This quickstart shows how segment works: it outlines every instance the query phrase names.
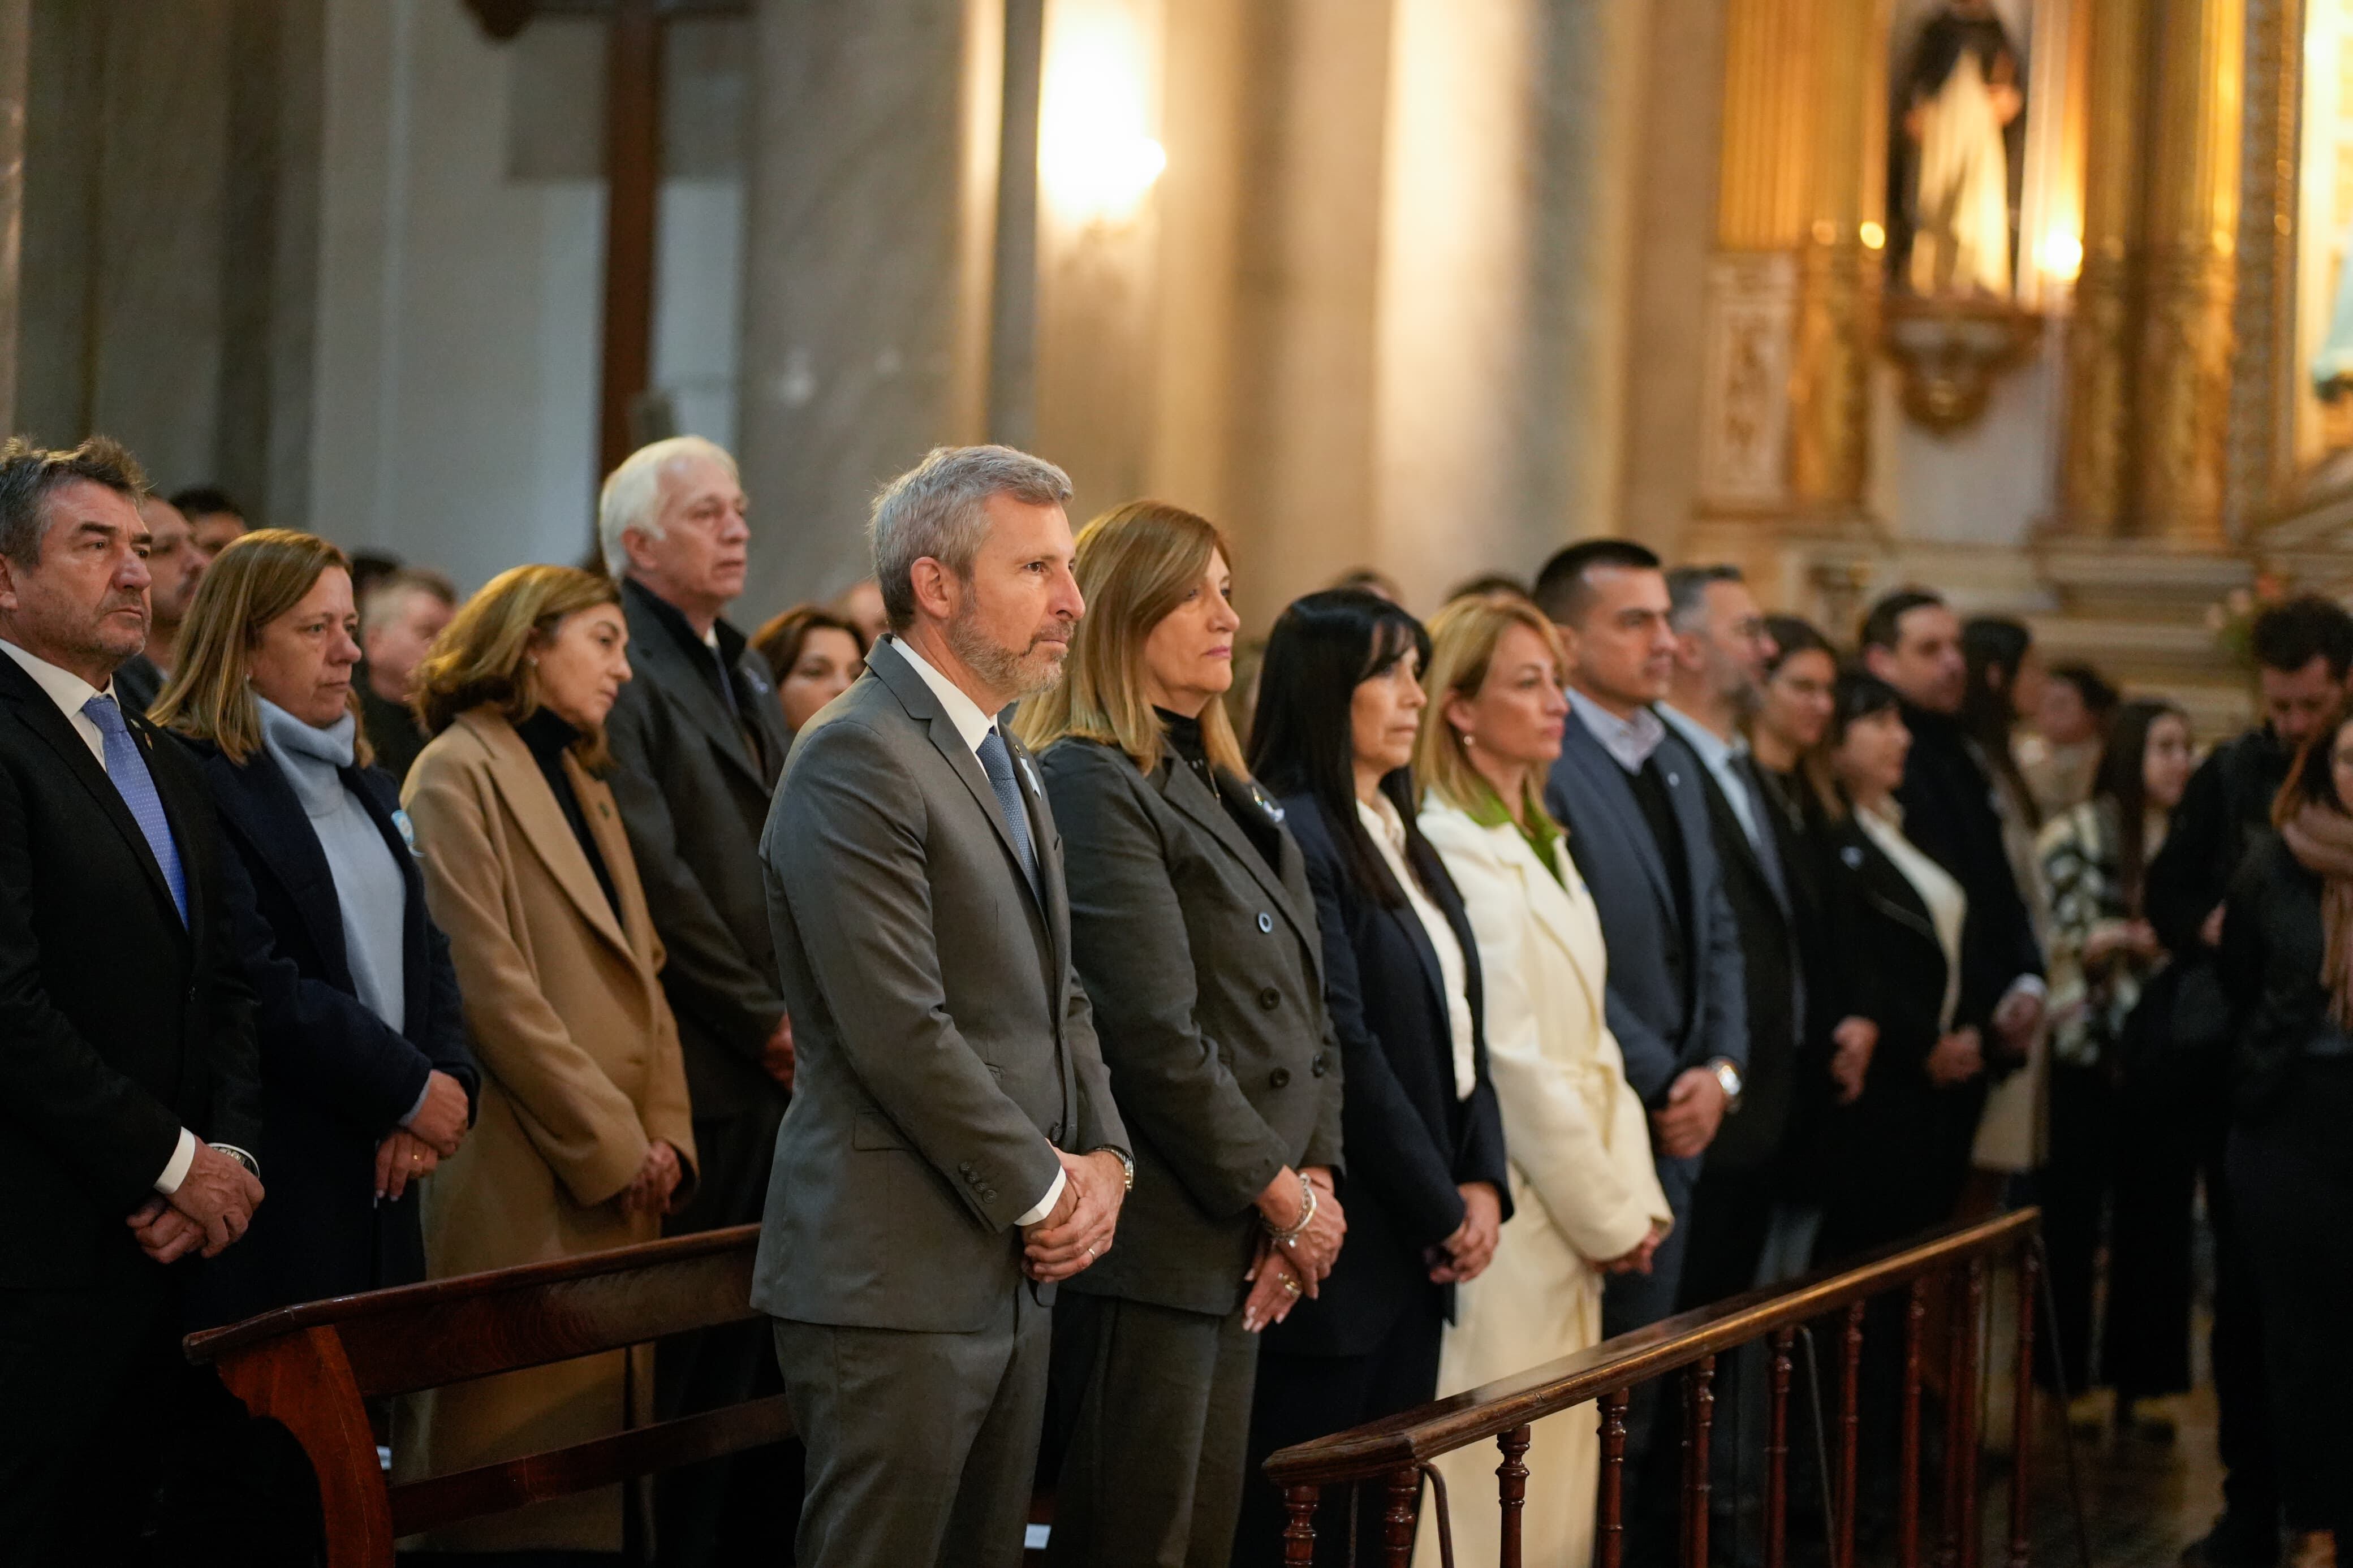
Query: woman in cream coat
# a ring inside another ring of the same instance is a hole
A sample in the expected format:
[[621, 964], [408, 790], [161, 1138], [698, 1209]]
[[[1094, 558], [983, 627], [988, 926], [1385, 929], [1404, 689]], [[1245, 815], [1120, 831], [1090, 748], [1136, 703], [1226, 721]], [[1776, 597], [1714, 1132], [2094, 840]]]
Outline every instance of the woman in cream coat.
[[[1654, 1172], [1645, 1113], [1625, 1079], [1620, 1048], [1604, 1020], [1605, 948], [1594, 905], [1541, 801], [1546, 773], [1559, 750], [1567, 710], [1558, 643], [1540, 612], [1514, 595], [1458, 599], [1431, 622], [1430, 700], [1416, 763], [1428, 793], [1419, 824], [1461, 891], [1485, 975], [1490, 1064], [1503, 1113], [1515, 1223], [1505, 1230], [1485, 1275], [1460, 1288], [1456, 1321], [1444, 1339], [1438, 1392], [1443, 1397], [1588, 1348], [1600, 1342], [1604, 1274], [1644, 1268], [1672, 1219]], [[1523, 1549], [1530, 1568], [1581, 1568], [1591, 1560], [1599, 1466], [1598, 1410], [1587, 1405], [1537, 1422], [1531, 1448]], [[1444, 1457], [1458, 1562], [1493, 1561], [1498, 1550], [1494, 1451], [1483, 1445]], [[1434, 1510], [1424, 1510], [1418, 1561], [1435, 1568]]]
[[[661, 959], [623, 826], [608, 789], [596, 775], [605, 716], [628, 672], [626, 626], [612, 582], [568, 568], [524, 565], [495, 578], [451, 622], [420, 671], [420, 711], [435, 737], [415, 763], [404, 788], [433, 916], [448, 932], [482, 1079], [477, 1129], [427, 1187], [423, 1230], [431, 1278], [556, 1259], [653, 1239], [691, 1187], [694, 1155], [687, 1090], [675, 1025], [659, 980]], [[652, 1349], [648, 1345], [438, 1389], [402, 1401], [395, 1430], [395, 1480], [407, 1481], [609, 1435], [651, 1418]], [[624, 1544], [622, 1490], [617, 1485], [438, 1531], [421, 1543], [445, 1552], [621, 1552]]]

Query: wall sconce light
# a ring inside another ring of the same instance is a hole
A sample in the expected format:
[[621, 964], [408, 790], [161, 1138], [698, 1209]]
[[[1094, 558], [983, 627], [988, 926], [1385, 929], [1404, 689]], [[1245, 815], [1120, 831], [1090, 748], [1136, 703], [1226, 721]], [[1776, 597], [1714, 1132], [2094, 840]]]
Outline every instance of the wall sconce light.
[[2036, 265], [2045, 276], [2057, 283], [2073, 283], [2080, 274], [2084, 258], [2084, 247], [2079, 235], [2062, 229], [2053, 229], [2044, 234], [2036, 248]]
[[1050, 12], [1039, 120], [1039, 171], [1042, 188], [1053, 211], [1076, 225], [1133, 219], [1166, 164], [1166, 149], [1149, 133], [1147, 51], [1135, 17], [1125, 5], [1103, 0], [1056, 0]]
[[1876, 221], [1866, 220], [1859, 226], [1859, 237], [1862, 246], [1868, 250], [1878, 251], [1883, 248], [1886, 242], [1885, 229]]

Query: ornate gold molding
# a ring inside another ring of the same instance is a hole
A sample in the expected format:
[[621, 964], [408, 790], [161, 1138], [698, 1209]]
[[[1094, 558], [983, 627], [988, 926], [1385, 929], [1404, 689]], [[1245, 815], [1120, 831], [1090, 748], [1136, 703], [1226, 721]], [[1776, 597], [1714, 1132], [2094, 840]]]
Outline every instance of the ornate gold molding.
[[2293, 466], [2292, 444], [2286, 439], [2294, 416], [2296, 221], [2303, 84], [2304, 0], [2246, 0], [2242, 144], [2233, 316], [2235, 344], [2229, 404], [2223, 523], [2230, 537], [2243, 538], [2251, 521], [2273, 505]]

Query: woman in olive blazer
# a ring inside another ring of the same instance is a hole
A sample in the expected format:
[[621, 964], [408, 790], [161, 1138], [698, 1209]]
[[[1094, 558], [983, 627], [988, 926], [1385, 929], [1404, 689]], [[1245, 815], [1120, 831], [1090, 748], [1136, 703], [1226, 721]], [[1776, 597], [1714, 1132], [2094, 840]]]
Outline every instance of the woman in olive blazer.
[[[1239, 774], [1240, 755], [1217, 700], [1229, 676], [1233, 629], [1221, 541], [1203, 519], [1141, 502], [1096, 519], [1079, 537], [1077, 576], [1090, 605], [1064, 685], [1028, 706], [1022, 721], [1064, 839], [1076, 970], [1089, 994], [1113, 1092], [1134, 1139], [1136, 1168], [1113, 1249], [1065, 1285], [1055, 1313], [1052, 1429], [1066, 1446], [1050, 1552], [1057, 1564], [1223, 1563], [1234, 1533], [1260, 1328], [1327, 1272], [1339, 1240], [1339, 1204], [1324, 1184], [1340, 1160], [1340, 1060], [1324, 1005], [1320, 941], [1302, 858], [1269, 798]], [[1268, 1228], [1300, 1232], [1274, 1262]]]
[[[695, 1154], [678, 1031], [659, 979], [662, 957], [612, 793], [592, 771], [609, 694], [627, 677], [626, 628], [609, 581], [564, 568], [527, 565], [496, 578], [454, 620], [422, 670], [428, 742], [404, 785], [433, 915], [449, 935], [467, 1023], [483, 1072], [477, 1128], [427, 1184], [424, 1219], [428, 1269], [434, 1279], [565, 1258], [658, 1238], [662, 1216], [688, 1195]], [[641, 1346], [430, 1391], [400, 1402], [395, 1431], [394, 1478], [406, 1481], [613, 1434], [652, 1415], [652, 1346]], [[454, 1552], [621, 1552], [624, 1542], [622, 1489], [617, 1485], [434, 1532], [425, 1544]]]

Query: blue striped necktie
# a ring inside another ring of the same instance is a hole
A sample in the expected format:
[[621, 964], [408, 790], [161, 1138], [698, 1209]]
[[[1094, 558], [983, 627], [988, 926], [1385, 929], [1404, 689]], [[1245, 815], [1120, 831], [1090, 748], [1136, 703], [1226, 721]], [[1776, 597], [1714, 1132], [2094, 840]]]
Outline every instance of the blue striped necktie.
[[153, 851], [184, 924], [188, 921], [185, 877], [168, 820], [146, 763], [114, 698], [102, 693], [84, 703], [80, 712], [99, 729], [103, 741], [104, 768]]

